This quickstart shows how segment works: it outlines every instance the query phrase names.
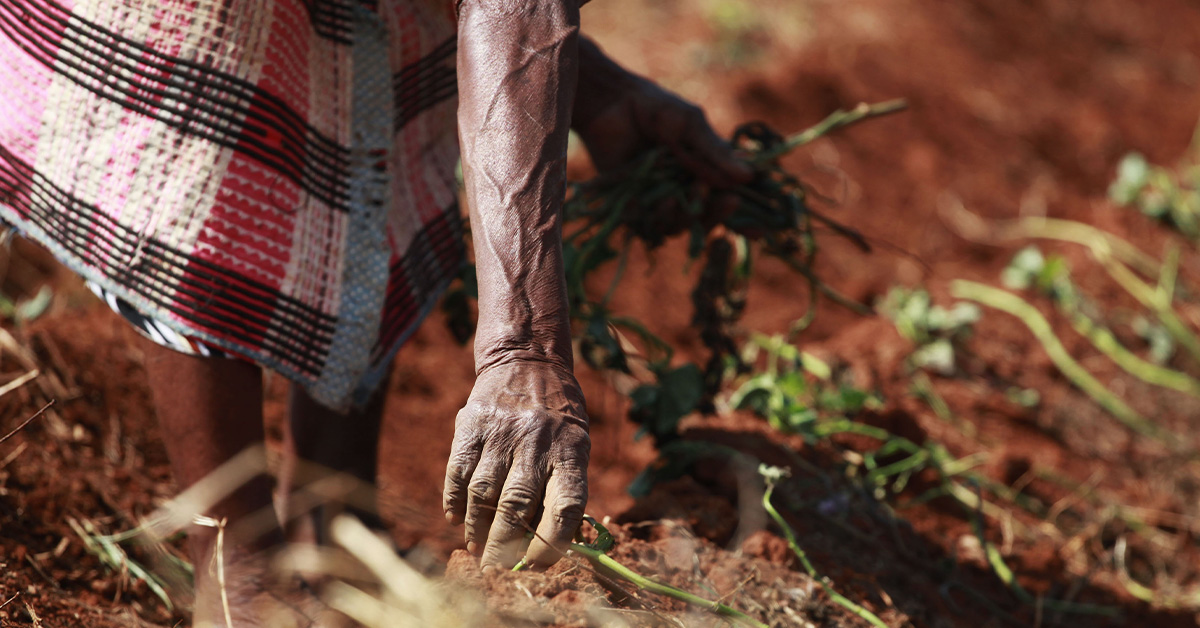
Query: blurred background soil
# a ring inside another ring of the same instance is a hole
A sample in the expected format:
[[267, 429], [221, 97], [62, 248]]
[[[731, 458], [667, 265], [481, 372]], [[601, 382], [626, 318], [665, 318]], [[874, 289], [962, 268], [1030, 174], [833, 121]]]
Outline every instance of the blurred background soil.
[[[1173, 236], [1166, 229], [1107, 200], [1106, 191], [1121, 155], [1136, 149], [1154, 163], [1173, 164], [1185, 154], [1200, 114], [1200, 5], [1186, 0], [977, 0], [955, 3], [908, 0], [597, 0], [583, 10], [584, 28], [612, 57], [701, 105], [722, 134], [747, 120], [762, 120], [784, 132], [806, 128], [837, 108], [900, 97], [910, 110], [837, 133], [789, 156], [784, 164], [837, 202], [829, 214], [864, 233], [876, 246], [871, 255], [830, 237], [817, 268], [826, 281], [856, 300], [872, 304], [896, 284], [925, 286], [938, 302], [949, 303], [948, 282], [961, 277], [993, 284], [1021, 243], [999, 248], [966, 241], [949, 228], [938, 210], [960, 204], [987, 218], [1045, 215], [1082, 221], [1124, 237], [1157, 257]], [[1145, 584], [1196, 585], [1200, 569], [1200, 469], [1134, 437], [1063, 379], [1025, 328], [1011, 316], [989, 311], [976, 326], [963, 374], [932, 378], [934, 389], [969, 430], [943, 419], [911, 394], [903, 360], [912, 347], [888, 321], [825, 305], [799, 343], [885, 399], [867, 420], [918, 442], [935, 438], [957, 457], [986, 451], [981, 473], [1000, 484], [1015, 485], [1079, 521], [1045, 524], [1020, 511], [987, 533], [1032, 595], [1115, 607], [1121, 618], [1067, 615], [1018, 601], [990, 570], [968, 516], [938, 500], [893, 512], [841, 490], [838, 451], [776, 432], [748, 414], [688, 418], [685, 437], [725, 444], [797, 472], [778, 498], [815, 564], [847, 595], [898, 626], [1088, 625], [1195, 626], [1198, 606], [1150, 605], [1133, 597], [1122, 574], [1104, 563], [1127, 530], [1098, 514], [1107, 503], [1169, 516], [1148, 519], [1167, 535], [1129, 544], [1127, 570]], [[67, 520], [89, 521], [107, 533], [129, 529], [174, 493], [131, 331], [44, 255], [18, 240], [6, 256], [5, 294], [29, 294], [48, 281], [56, 296], [47, 314], [10, 332], [47, 376], [0, 398], [0, 432], [6, 432], [54, 397], [54, 413], [0, 446], [0, 604], [0, 626], [186, 625], [186, 612], [166, 610], [143, 583], [105, 569], [83, 546]], [[777, 625], [858, 625], [862, 622], [826, 600], [753, 504], [761, 490], [752, 472], [716, 461], [635, 501], [625, 489], [657, 455], [648, 439], [636, 440], [625, 399], [582, 363], [578, 368], [594, 423], [589, 513], [616, 521], [621, 559], [683, 586], [701, 588]], [[659, 615], [712, 624], [662, 600], [628, 601], [604, 582], [565, 563], [550, 575], [480, 579], [461, 564], [461, 530], [446, 526], [439, 499], [455, 416], [473, 382], [472, 358], [435, 313], [400, 353], [390, 386], [389, 415], [382, 444], [381, 511], [397, 542], [487, 591], [497, 618], [526, 625], [587, 624], [591, 607], [608, 604], [634, 609], [622, 621], [650, 625]], [[614, 309], [641, 319], [691, 358], [704, 356], [691, 320], [690, 291], [699, 268], [688, 268], [683, 241], [673, 241], [651, 254], [635, 251]], [[1136, 409], [1195, 444], [1200, 408], [1193, 398], [1152, 389], [1117, 370], [1051, 314], [1069, 350]], [[765, 259], [757, 268], [743, 327], [782, 332], [806, 310], [807, 288], [788, 270]], [[1089, 268], [1081, 247], [1047, 246], [1074, 263], [1076, 280], [1096, 301], [1112, 308], [1132, 308], [1130, 299]], [[269, 379], [268, 425], [278, 440], [287, 384]], [[28, 371], [25, 359], [0, 346], [0, 385]], [[1041, 401], [1029, 409], [1010, 401], [1009, 389], [1036, 389]], [[1194, 324], [1200, 320], [1200, 299], [1184, 294], [1179, 310]], [[1180, 274], [1200, 277], [1200, 257], [1185, 253]], [[587, 177], [586, 155], [576, 154], [571, 173]]]

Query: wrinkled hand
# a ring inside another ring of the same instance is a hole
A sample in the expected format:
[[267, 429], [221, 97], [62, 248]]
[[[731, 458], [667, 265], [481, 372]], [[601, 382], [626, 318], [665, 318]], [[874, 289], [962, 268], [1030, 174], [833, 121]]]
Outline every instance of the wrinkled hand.
[[481, 565], [510, 569], [522, 557], [526, 532], [538, 530], [523, 554], [530, 566], [549, 567], [560, 558], [581, 523], [587, 498], [587, 472], [590, 444], [584, 398], [573, 375], [562, 367], [543, 362], [517, 361], [498, 364], [479, 374], [469, 400], [456, 418], [455, 435], [446, 475], [443, 503], [447, 519], [453, 524], [465, 523], [468, 551], [482, 557]]
[[[716, 224], [737, 206], [737, 197], [731, 194], [720, 194], [720, 190], [748, 183], [755, 177], [752, 168], [736, 156], [731, 145], [716, 134], [701, 109], [648, 80], [636, 78], [611, 97], [611, 101], [576, 128], [598, 170], [602, 173], [611, 172], [630, 162], [646, 151], [660, 146], [668, 149], [681, 164], [695, 175], [700, 183], [718, 192], [711, 196], [703, 218], [708, 225]], [[684, 209], [671, 201], [655, 210], [662, 213], [661, 222], [675, 231], [682, 229], [687, 219]]]

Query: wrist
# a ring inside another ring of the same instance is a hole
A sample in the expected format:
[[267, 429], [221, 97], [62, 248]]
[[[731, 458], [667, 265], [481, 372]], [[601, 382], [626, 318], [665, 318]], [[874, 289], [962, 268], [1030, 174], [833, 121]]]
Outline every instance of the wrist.
[[573, 352], [571, 348], [569, 334], [556, 334], [551, 336], [566, 336], [561, 338], [532, 339], [518, 335], [507, 338], [476, 339], [475, 350], [475, 369], [477, 375], [496, 367], [517, 362], [535, 362], [544, 364], [569, 373], [573, 373]]
[[476, 374], [500, 365], [515, 362], [539, 362], [573, 373], [573, 352], [567, 303], [565, 298], [559, 299], [542, 294], [542, 298], [531, 301], [522, 299], [505, 299], [499, 300], [510, 307], [490, 309], [482, 299], [474, 349]]
[[572, 113], [572, 128], [581, 135], [586, 134], [589, 126], [600, 114], [624, 100], [629, 94], [645, 88], [648, 81], [644, 78], [630, 72], [611, 60], [596, 44], [586, 37], [581, 37], [579, 47], [579, 81]]

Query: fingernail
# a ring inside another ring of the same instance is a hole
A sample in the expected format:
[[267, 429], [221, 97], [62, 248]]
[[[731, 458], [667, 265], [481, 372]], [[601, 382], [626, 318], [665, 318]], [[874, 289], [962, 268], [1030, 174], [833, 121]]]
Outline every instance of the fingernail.
[[471, 554], [477, 556], [479, 555], [479, 549], [478, 545], [474, 542], [467, 542], [467, 551]]

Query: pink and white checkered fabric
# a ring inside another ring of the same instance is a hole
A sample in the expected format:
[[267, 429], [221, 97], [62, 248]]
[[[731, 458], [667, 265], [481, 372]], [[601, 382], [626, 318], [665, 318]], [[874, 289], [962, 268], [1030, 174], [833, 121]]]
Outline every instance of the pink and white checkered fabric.
[[79, 274], [178, 332], [261, 363], [308, 387], [316, 400], [343, 409], [373, 389], [400, 343], [410, 334], [462, 263], [463, 246], [455, 183], [455, 18], [451, 0], [4, 0], [0, 2], [0, 219], [43, 244]]

